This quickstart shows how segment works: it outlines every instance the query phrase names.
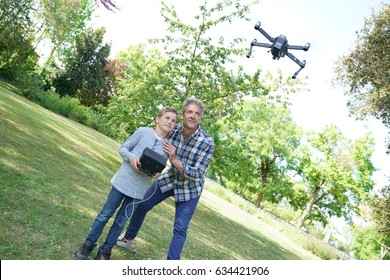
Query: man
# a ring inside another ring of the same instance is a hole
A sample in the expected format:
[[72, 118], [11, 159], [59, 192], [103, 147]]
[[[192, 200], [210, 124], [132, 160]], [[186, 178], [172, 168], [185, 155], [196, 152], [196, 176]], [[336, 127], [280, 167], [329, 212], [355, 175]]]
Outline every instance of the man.
[[203, 190], [206, 172], [215, 148], [214, 141], [204, 130], [200, 128], [200, 124], [205, 108], [201, 101], [193, 97], [185, 100], [183, 104], [182, 116], [183, 120], [183, 125], [177, 125], [168, 137], [169, 141], [164, 142], [163, 147], [164, 152], [166, 152], [171, 163], [171, 167], [157, 179], [147, 191], [144, 197], [144, 201], [140, 203], [134, 212], [126, 232], [124, 236], [118, 239], [117, 245], [123, 247], [129, 247], [133, 241], [141, 227], [147, 212], [155, 206], [170, 196], [174, 196], [175, 200], [175, 217], [173, 235], [168, 252], [167, 259], [179, 259], [186, 239], [188, 226], [194, 213], [201, 194]]

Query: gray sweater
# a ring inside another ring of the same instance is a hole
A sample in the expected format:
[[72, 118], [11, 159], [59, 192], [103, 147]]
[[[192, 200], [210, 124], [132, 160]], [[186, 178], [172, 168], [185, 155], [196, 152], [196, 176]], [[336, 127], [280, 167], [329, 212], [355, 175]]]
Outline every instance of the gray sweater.
[[145, 127], [141, 127], [134, 132], [123, 144], [119, 149], [119, 153], [123, 159], [123, 162], [117, 172], [111, 180], [111, 184], [120, 192], [127, 196], [139, 199], [143, 198], [147, 188], [151, 185], [152, 181], [146, 174], [135, 171], [130, 164], [131, 160], [135, 157], [140, 158], [144, 148], [148, 147], [167, 158], [167, 154], [163, 152], [162, 147], [164, 140], [157, 137], [153, 131], [153, 128]]

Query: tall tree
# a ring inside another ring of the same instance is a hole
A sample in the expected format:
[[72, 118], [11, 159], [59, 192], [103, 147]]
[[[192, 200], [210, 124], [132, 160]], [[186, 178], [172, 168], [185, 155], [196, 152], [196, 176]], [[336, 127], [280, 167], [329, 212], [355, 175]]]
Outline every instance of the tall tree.
[[372, 137], [368, 135], [353, 141], [343, 136], [337, 127], [331, 124], [318, 133], [313, 132], [309, 133], [307, 139], [302, 140], [305, 145], [301, 145], [298, 156], [300, 162], [300, 166], [298, 170], [300, 177], [296, 177], [296, 179], [300, 178], [294, 190], [295, 197], [289, 201], [296, 209], [304, 209], [301, 217], [297, 225], [297, 229], [303, 226], [306, 219], [319, 221], [326, 225], [329, 218], [333, 216], [343, 217], [351, 222], [352, 214], [358, 214], [360, 206], [368, 201], [370, 197], [370, 192], [374, 185], [372, 175], [375, 169], [371, 161], [371, 157], [374, 149], [374, 142]]
[[228, 65], [234, 65], [236, 55], [243, 55], [244, 51], [237, 45], [244, 40], [238, 37], [226, 42], [223, 36], [217, 38], [211, 33], [218, 26], [226, 25], [243, 20], [248, 20], [246, 16], [251, 6], [259, 2], [257, 0], [245, 5], [235, 1], [218, 1], [212, 5], [206, 0], [199, 7], [199, 14], [194, 16], [195, 24], [187, 24], [178, 17], [175, 9], [162, 2], [162, 15], [171, 34], [161, 39], [151, 40], [155, 43], [162, 44], [168, 59], [168, 66], [171, 77], [171, 85], [172, 98], [173, 103], [179, 103], [189, 96], [195, 96], [200, 98], [206, 103], [213, 116], [219, 116], [227, 113], [233, 109], [233, 104], [243, 96], [251, 94], [259, 96], [264, 94], [264, 88], [259, 84], [249, 88], [250, 77], [244, 74], [239, 66], [233, 70], [228, 70]]
[[51, 62], [55, 57], [61, 61], [74, 46], [74, 44], [77, 38], [85, 29], [87, 21], [90, 20], [92, 12], [96, 7], [95, 1], [89, 0], [58, 0], [54, 1], [50, 0], [37, 0], [37, 6], [34, 14], [37, 21], [36, 30], [37, 28], [37, 44], [42, 43], [51, 49], [48, 55], [47, 61]]
[[[207, 105], [208, 113], [205, 117], [203, 125], [215, 125], [215, 118], [232, 110], [234, 104], [244, 95], [254, 94], [259, 95], [266, 94], [264, 88], [258, 80], [246, 75], [238, 66], [234, 71], [228, 70], [227, 64], [231, 62], [233, 57], [239, 53], [237, 46], [238, 39], [231, 42], [224, 42], [222, 38], [215, 40], [208, 32], [217, 25], [236, 20], [244, 19], [251, 5], [239, 5], [230, 1], [220, 1], [211, 7], [206, 0], [200, 5], [199, 14], [194, 13], [194, 23], [186, 24], [178, 16], [174, 7], [168, 7], [163, 1], [161, 13], [168, 26], [169, 35], [163, 38], [151, 40], [151, 42], [163, 47], [161, 54], [149, 54], [145, 47], [137, 52], [144, 52], [145, 57], [126, 58], [125, 64], [128, 65], [125, 71], [132, 74], [127, 76], [128, 81], [122, 83], [122, 90], [118, 91], [119, 96], [112, 100], [113, 104], [109, 106], [108, 110], [118, 108], [118, 116], [124, 116], [122, 108], [123, 106], [127, 109], [135, 107], [132, 111], [141, 111], [142, 113], [132, 119], [132, 123], [145, 124], [145, 116], [152, 115], [159, 105], [169, 105], [179, 108], [186, 97], [195, 96], [203, 100]], [[124, 117], [123, 124], [117, 123], [122, 121], [117, 118], [114, 122], [127, 130], [126, 134], [131, 133], [132, 128]], [[121, 99], [121, 106], [117, 104], [116, 99]], [[145, 64], [144, 61], [150, 61], [150, 65]], [[156, 63], [153, 63], [152, 57], [155, 57]], [[114, 113], [110, 113], [114, 121]], [[118, 55], [118, 59], [123, 59]]]
[[107, 63], [105, 69], [107, 74], [105, 80], [105, 85], [107, 90], [107, 94], [105, 94], [105, 98], [103, 100], [102, 104], [107, 107], [109, 101], [112, 96], [116, 95], [117, 90], [119, 85], [118, 81], [120, 78], [124, 79], [125, 77], [124, 73], [125, 65], [122, 63], [117, 59], [110, 59]]
[[[381, 245], [384, 251], [390, 249], [390, 184], [381, 189], [379, 194], [375, 194], [374, 198], [370, 204], [372, 211], [372, 216], [375, 225], [374, 229], [379, 233]], [[383, 253], [381, 258], [385, 257], [385, 253]], [[389, 253], [388, 260], [390, 257], [390, 253]]]
[[29, 58], [36, 62], [38, 58], [33, 45], [34, 38], [33, 21], [31, 17], [31, 10], [33, 6], [33, 0], [23, 0], [19, 1], [3, 0], [0, 3], [0, 76], [12, 80], [16, 80], [18, 71], [22, 71], [29, 63]]
[[117, 81], [116, 93], [111, 99], [105, 111], [105, 114], [109, 121], [109, 125], [115, 128], [117, 134], [116, 138], [121, 142], [139, 126], [149, 126], [153, 125], [154, 120], [150, 117], [156, 115], [160, 106], [175, 106], [170, 102], [171, 94], [167, 89], [166, 85], [169, 84], [170, 78], [169, 74], [166, 68], [167, 61], [163, 57], [160, 51], [154, 49], [146, 50], [144, 44], [140, 44], [135, 46], [131, 46], [117, 54], [117, 63], [123, 67], [123, 72]]
[[[361, 119], [371, 115], [381, 120], [386, 127], [390, 128], [390, 48], [388, 47], [390, 44], [390, 4], [384, 4], [377, 13], [373, 12], [371, 18], [366, 19], [363, 29], [357, 32], [357, 38], [355, 48], [348, 54], [342, 57], [337, 63], [336, 74], [335, 81], [347, 87], [345, 94], [349, 97], [348, 105], [351, 113]], [[389, 139], [388, 151], [390, 152], [390, 139]]]
[[107, 97], [110, 93], [107, 90], [105, 82], [108, 74], [106, 66], [108, 62], [108, 58], [111, 48], [109, 44], [103, 44], [103, 38], [105, 31], [104, 27], [97, 30], [87, 29], [85, 32], [76, 42], [74, 53], [71, 54], [65, 62], [65, 67], [63, 72], [52, 82], [61, 96], [67, 95], [79, 98], [81, 104], [88, 106], [93, 106], [97, 104], [102, 104], [107, 101]]
[[[289, 110], [282, 106], [276, 106], [273, 104], [266, 105], [262, 100], [251, 100], [244, 103], [242, 111], [239, 112], [240, 116], [235, 121], [229, 122], [222, 121], [223, 123], [220, 134], [224, 141], [230, 141], [224, 154], [232, 163], [228, 165], [228, 171], [224, 168], [220, 170], [219, 174], [232, 185], [234, 191], [254, 201], [256, 206], [260, 207], [262, 201], [265, 199], [272, 202], [278, 202], [284, 197], [289, 197], [291, 194], [292, 182], [288, 175], [293, 170], [294, 158], [294, 152], [300, 144], [301, 131], [294, 122], [290, 114]], [[236, 167], [232, 167], [231, 164], [236, 164]]]

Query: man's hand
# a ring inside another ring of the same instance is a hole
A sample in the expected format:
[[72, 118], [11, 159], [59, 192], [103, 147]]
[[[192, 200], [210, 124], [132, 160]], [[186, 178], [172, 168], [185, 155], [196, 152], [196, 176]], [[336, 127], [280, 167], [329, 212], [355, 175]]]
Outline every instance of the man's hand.
[[168, 156], [171, 162], [176, 156], [176, 148], [169, 142], [167, 141], [163, 143], [163, 150], [166, 154], [167, 153]]
[[176, 156], [176, 148], [169, 142], [164, 142], [163, 145], [163, 151], [167, 154], [172, 165], [178, 169], [183, 175], [184, 173], [182, 162]]

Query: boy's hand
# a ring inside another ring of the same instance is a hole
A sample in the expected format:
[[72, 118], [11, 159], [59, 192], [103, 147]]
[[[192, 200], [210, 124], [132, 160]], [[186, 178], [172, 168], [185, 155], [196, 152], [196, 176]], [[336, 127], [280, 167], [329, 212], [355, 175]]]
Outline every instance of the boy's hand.
[[140, 172], [141, 172], [139, 168], [138, 167], [139, 163], [140, 165], [139, 158], [136, 158], [136, 157], [132, 159], [130, 163], [131, 166], [135, 171]]

